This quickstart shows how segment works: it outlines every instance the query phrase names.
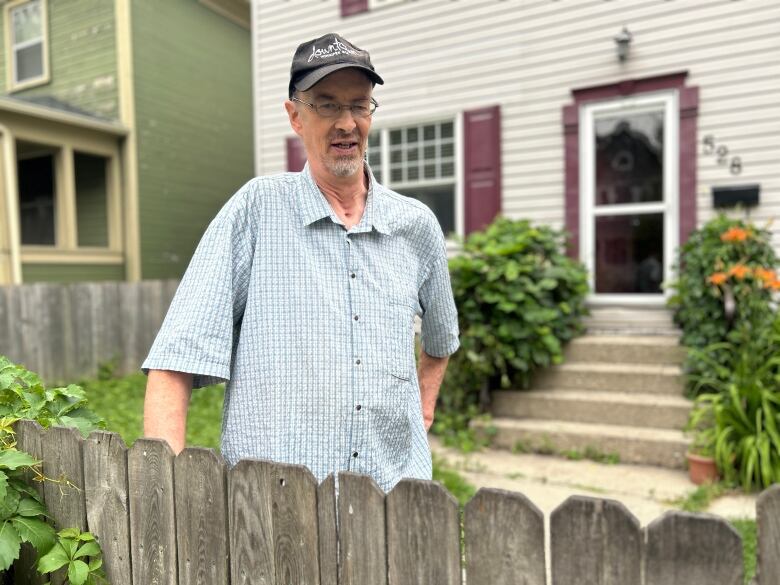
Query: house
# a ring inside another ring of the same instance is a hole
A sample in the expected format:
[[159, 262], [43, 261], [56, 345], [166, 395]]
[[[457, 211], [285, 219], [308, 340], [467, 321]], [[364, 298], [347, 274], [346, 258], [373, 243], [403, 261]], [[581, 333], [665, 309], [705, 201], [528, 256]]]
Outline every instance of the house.
[[[677, 251], [694, 228], [712, 218], [718, 205], [762, 223], [780, 211], [780, 4], [775, 0], [290, 0], [256, 0], [252, 6], [256, 127], [255, 169], [258, 174], [300, 169], [304, 156], [283, 112], [290, 60], [298, 43], [334, 31], [367, 51], [386, 83], [373, 93], [380, 105], [373, 118], [367, 158], [381, 181], [400, 192], [421, 199], [433, 209], [445, 231], [463, 235], [488, 223], [497, 213], [569, 230], [569, 252], [587, 266], [591, 283], [589, 333], [569, 345], [566, 363], [539, 373], [529, 390], [493, 393], [494, 445], [507, 448], [618, 455], [621, 461], [683, 467], [688, 442], [682, 432], [692, 404], [684, 397], [676, 330], [665, 304]], [[774, 242], [780, 251], [780, 223], [774, 223]]]
[[128, 280], [180, 277], [205, 227], [226, 199], [252, 175], [252, 128], [250, 10], [248, 0], [166, 0], [162, 3], [133, 0], [0, 0], [0, 284], [45, 281]]
[[[566, 229], [571, 233], [571, 252], [590, 269], [593, 309], [626, 308], [649, 314], [665, 305], [662, 283], [671, 280], [676, 250], [690, 232], [715, 214], [715, 198], [757, 203], [740, 212], [759, 222], [771, 219], [780, 208], [780, 85], [778, 81], [780, 6], [775, 0], [687, 0], [634, 2], [629, 0], [301, 0], [288, 2], [256, 0], [253, 34], [256, 125], [255, 169], [260, 174], [299, 167], [301, 153], [279, 104], [284, 100], [290, 59], [298, 43], [333, 30], [368, 51], [386, 83], [374, 89], [380, 106], [374, 117], [367, 158], [382, 181], [400, 192], [420, 198], [434, 209], [445, 231], [465, 234], [487, 223], [497, 212]], [[780, 248], [780, 223], [775, 223], [775, 242]]]

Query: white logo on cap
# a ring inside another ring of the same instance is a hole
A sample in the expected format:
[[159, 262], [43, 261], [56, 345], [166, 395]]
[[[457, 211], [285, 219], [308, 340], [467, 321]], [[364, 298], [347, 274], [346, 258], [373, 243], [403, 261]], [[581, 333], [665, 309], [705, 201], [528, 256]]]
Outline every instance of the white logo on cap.
[[317, 49], [315, 44], [311, 55], [308, 60], [310, 63], [314, 58], [323, 59], [333, 57], [340, 54], [353, 55], [358, 55], [361, 53], [353, 49], [338, 40], [335, 36], [332, 44], [328, 45], [326, 49]]

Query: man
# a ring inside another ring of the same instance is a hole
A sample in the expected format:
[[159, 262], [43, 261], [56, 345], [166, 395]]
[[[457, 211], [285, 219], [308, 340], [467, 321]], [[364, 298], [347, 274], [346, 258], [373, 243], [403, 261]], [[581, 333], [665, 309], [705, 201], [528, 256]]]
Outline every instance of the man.
[[[192, 387], [227, 380], [222, 435], [222, 453], [231, 465], [243, 458], [262, 458], [307, 465], [320, 482], [331, 472], [347, 470], [371, 475], [386, 492], [404, 477], [431, 479], [431, 459], [426, 433], [433, 421], [435, 402], [449, 356], [458, 346], [456, 313], [447, 268], [444, 239], [434, 214], [418, 201], [398, 195], [376, 183], [364, 159], [375, 102], [371, 94], [375, 83], [383, 84], [367, 53], [333, 33], [300, 45], [293, 59], [286, 110], [292, 129], [302, 138], [308, 161], [303, 171], [253, 179], [230, 199], [204, 233], [143, 368], [149, 373], [145, 406], [145, 436], [166, 439], [177, 453], [184, 447], [187, 408]], [[422, 316], [421, 355], [415, 377], [414, 314]]]

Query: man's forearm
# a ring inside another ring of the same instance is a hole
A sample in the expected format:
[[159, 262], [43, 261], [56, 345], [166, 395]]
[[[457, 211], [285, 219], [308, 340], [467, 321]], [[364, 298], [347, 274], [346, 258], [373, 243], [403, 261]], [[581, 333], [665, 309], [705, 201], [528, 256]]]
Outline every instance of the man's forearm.
[[426, 430], [429, 430], [433, 422], [436, 403], [440, 387], [443, 380], [449, 357], [440, 358], [431, 356], [423, 351], [421, 351], [418, 367], [418, 376], [421, 395], [422, 408]]
[[185, 447], [187, 412], [192, 389], [192, 375], [186, 373], [161, 370], [151, 370], [148, 376], [144, 406], [144, 436], [148, 438], [159, 438], [167, 441], [176, 455]]

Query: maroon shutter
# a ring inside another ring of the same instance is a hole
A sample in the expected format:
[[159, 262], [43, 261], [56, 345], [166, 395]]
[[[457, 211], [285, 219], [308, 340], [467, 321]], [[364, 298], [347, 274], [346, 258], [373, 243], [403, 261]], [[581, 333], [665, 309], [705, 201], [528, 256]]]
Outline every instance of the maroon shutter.
[[344, 17], [359, 13], [368, 11], [368, 0], [341, 0], [341, 16]]
[[286, 149], [287, 171], [293, 172], [297, 172], [302, 170], [307, 160], [306, 153], [301, 139], [297, 136], [295, 136], [286, 138]]
[[466, 233], [481, 229], [491, 222], [501, 210], [501, 148], [500, 125], [500, 105], [464, 112], [465, 163], [464, 167], [465, 189], [465, 229]]

